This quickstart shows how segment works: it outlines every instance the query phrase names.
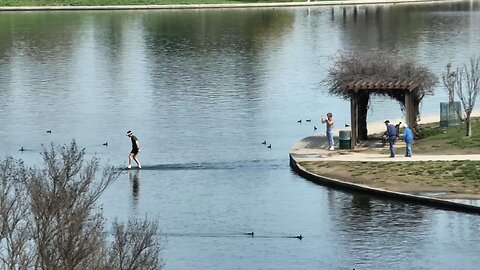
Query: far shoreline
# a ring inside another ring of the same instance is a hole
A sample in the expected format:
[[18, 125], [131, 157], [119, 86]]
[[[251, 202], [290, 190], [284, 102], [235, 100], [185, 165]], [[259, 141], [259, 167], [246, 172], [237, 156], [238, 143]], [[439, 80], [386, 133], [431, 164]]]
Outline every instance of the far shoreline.
[[353, 0], [349, 1], [339, 0], [333, 0], [329, 1], [303, 1], [281, 2], [268, 3], [264, 2], [258, 3], [225, 3], [199, 4], [195, 3], [189, 4], [152, 4], [144, 5], [140, 4], [122, 5], [68, 5], [68, 1], [66, 1], [65, 5], [47, 6], [37, 5], [39, 6], [24, 6], [20, 5], [16, 6], [0, 6], [0, 12], [17, 11], [78, 11], [101, 10], [159, 10], [192, 9], [231, 9], [254, 8], [277, 8], [300, 7], [336, 6], [374, 5], [397, 4], [425, 4], [434, 3], [457, 2], [461, 2], [461, 0]]

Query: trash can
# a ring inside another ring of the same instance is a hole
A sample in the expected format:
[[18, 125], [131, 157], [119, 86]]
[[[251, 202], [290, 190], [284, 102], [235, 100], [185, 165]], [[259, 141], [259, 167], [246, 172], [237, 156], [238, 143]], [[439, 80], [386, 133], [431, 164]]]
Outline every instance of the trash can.
[[457, 126], [461, 124], [461, 119], [459, 118], [459, 114], [456, 112], [461, 112], [461, 105], [459, 101], [456, 101], [452, 103], [446, 102], [440, 102], [440, 127], [444, 127]]
[[351, 131], [349, 130], [340, 130], [339, 133], [339, 149], [351, 149]]

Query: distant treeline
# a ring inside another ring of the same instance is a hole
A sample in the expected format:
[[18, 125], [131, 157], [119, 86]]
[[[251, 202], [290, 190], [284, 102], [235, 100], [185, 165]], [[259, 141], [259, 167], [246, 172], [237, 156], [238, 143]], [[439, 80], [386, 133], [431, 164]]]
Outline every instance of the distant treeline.
[[155, 5], [178, 4], [209, 4], [232, 3], [246, 3], [269, 2], [295, 2], [288, 0], [0, 0], [0, 6], [101, 6], [124, 5]]

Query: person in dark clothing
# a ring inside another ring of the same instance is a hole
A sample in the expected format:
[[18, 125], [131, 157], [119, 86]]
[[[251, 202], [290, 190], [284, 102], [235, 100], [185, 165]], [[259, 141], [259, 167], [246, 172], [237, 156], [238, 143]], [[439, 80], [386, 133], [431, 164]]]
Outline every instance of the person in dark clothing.
[[397, 131], [396, 127], [392, 124], [391, 125], [389, 120], [387, 120], [384, 122], [387, 128], [386, 132], [386, 136], [389, 142], [390, 150], [390, 157], [393, 158], [395, 157], [395, 151], [394, 146], [397, 136]]
[[402, 122], [400, 122], [396, 125], [395, 126], [396, 130], [397, 140], [399, 139], [400, 133], [400, 129]]
[[137, 164], [138, 168], [141, 168], [140, 162], [138, 161], [137, 156], [140, 151], [140, 144], [136, 136], [134, 136], [132, 131], [128, 131], [127, 134], [127, 136], [131, 139], [132, 145], [132, 149], [129, 155], [129, 162], [127, 168], [131, 169], [132, 158]]

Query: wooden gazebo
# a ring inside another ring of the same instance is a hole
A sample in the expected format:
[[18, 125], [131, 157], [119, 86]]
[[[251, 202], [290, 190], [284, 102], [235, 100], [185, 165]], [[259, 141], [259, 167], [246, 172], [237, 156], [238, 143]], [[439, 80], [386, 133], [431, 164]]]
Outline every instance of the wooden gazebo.
[[420, 103], [425, 96], [433, 94], [433, 89], [438, 81], [435, 75], [426, 68], [406, 59], [399, 61], [391, 55], [376, 51], [369, 51], [365, 52], [339, 52], [323, 83], [327, 88], [329, 93], [351, 101], [351, 145], [352, 149], [362, 140], [368, 140], [367, 119], [368, 106], [371, 94], [391, 98], [400, 103], [401, 108], [404, 112], [407, 124], [411, 127], [415, 137], [421, 134], [417, 123], [417, 119], [420, 113], [419, 109]]
[[385, 80], [381, 81], [360, 80], [349, 83], [342, 86], [343, 90], [349, 94], [351, 106], [351, 148], [354, 149], [356, 145], [361, 140], [366, 140], [368, 135], [366, 119], [367, 115], [368, 105], [370, 95], [373, 94], [388, 96], [398, 101], [404, 106], [406, 122], [410, 127], [415, 127], [418, 113], [418, 95], [412, 94], [419, 89], [419, 84], [412, 81], [393, 81]]

